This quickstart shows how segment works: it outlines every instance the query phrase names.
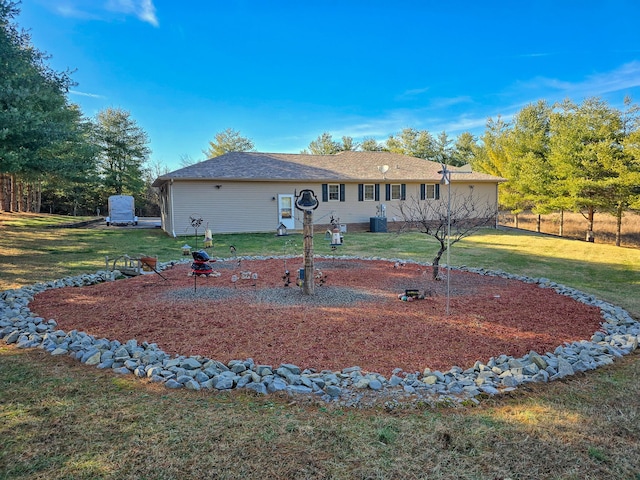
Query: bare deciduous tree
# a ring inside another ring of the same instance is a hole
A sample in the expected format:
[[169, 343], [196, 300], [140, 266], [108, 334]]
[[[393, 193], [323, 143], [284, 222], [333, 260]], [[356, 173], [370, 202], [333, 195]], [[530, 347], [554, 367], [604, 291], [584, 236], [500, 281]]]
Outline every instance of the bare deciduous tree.
[[[473, 234], [483, 227], [495, 225], [497, 214], [496, 206], [484, 198], [473, 195], [473, 189], [470, 189], [470, 193], [466, 195], [456, 194], [452, 192], [450, 202], [448, 193], [437, 199], [417, 200], [413, 197], [408, 201], [401, 203], [400, 212], [404, 222], [402, 230], [415, 229], [437, 240], [440, 246], [432, 262], [433, 266], [433, 280], [439, 280], [439, 264], [442, 256], [448, 248], [464, 238]], [[450, 218], [450, 235], [448, 238], [449, 226]]]

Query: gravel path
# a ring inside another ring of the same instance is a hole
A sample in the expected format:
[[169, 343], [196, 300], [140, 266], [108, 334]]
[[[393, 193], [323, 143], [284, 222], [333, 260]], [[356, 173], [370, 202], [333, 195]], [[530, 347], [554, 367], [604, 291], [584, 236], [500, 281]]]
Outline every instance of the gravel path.
[[363, 302], [379, 300], [376, 296], [362, 290], [340, 287], [324, 286], [316, 288], [314, 296], [304, 295], [301, 289], [294, 287], [287, 289], [281, 287], [256, 289], [249, 287], [238, 288], [220, 287], [201, 287], [196, 290], [192, 288], [183, 288], [170, 291], [164, 294], [164, 299], [180, 302], [191, 302], [199, 300], [221, 300], [242, 299], [243, 304], [252, 303], [265, 303], [283, 306], [299, 306], [308, 305], [325, 307], [353, 305], [358, 302]]

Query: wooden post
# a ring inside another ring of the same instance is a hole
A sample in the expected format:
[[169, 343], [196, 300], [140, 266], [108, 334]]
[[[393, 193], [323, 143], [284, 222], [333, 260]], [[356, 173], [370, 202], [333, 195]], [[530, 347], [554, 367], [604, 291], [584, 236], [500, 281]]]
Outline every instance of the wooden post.
[[312, 219], [313, 215], [312, 210], [304, 210], [303, 226], [304, 244], [304, 269], [303, 294], [308, 295], [314, 295], [314, 268], [313, 235], [313, 223]]

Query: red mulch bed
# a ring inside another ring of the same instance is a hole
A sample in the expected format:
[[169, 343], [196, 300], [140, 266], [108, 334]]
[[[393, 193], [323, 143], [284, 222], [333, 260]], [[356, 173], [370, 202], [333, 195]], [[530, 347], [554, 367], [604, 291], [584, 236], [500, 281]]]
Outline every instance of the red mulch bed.
[[[354, 365], [387, 375], [397, 366], [407, 372], [421, 371], [425, 368], [447, 370], [455, 365], [468, 369], [477, 360], [485, 362], [491, 357], [505, 354], [519, 357], [532, 350], [544, 353], [563, 343], [588, 338], [600, 328], [601, 318], [599, 310], [537, 286], [507, 279], [453, 271], [450, 282], [450, 315], [446, 315], [446, 281], [433, 282], [430, 268], [409, 264], [397, 267], [388, 261], [334, 260], [316, 260], [315, 265], [326, 278], [325, 284], [316, 288], [318, 302], [305, 297], [294, 283], [285, 288], [282, 278], [285, 269], [284, 260], [234, 261], [212, 263], [214, 270], [221, 273], [221, 277], [189, 277], [189, 265], [178, 265], [163, 272], [166, 281], [154, 274], [79, 288], [52, 289], [37, 295], [30, 307], [40, 317], [56, 319], [60, 329], [85, 331], [99, 338], [156, 342], [166, 353], [204, 356], [224, 362], [234, 359], [252, 358], [259, 364], [293, 363], [305, 368], [338, 370]], [[408, 288], [417, 288], [430, 294], [425, 300], [401, 302], [397, 295]], [[248, 270], [259, 274], [255, 287], [252, 280], [239, 280], [234, 288], [231, 277]], [[340, 301], [342, 291], [361, 293], [367, 299], [346, 304]], [[289, 305], [265, 301], [260, 292], [289, 299]], [[289, 258], [288, 265], [293, 280], [302, 260]], [[334, 303], [326, 295], [336, 291]]]

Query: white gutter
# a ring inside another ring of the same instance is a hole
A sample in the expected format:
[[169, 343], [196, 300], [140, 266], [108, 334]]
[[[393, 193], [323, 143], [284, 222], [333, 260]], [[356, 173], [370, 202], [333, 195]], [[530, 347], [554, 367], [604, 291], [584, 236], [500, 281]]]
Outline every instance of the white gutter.
[[174, 213], [173, 189], [173, 179], [171, 179], [170, 182], [169, 188], [171, 208], [171, 214], [172, 234], [173, 238], [176, 238], [175, 228]]
[[495, 228], [498, 229], [499, 225], [499, 186], [497, 182], [496, 183], [495, 187], [496, 199], [495, 205], [496, 209]]

